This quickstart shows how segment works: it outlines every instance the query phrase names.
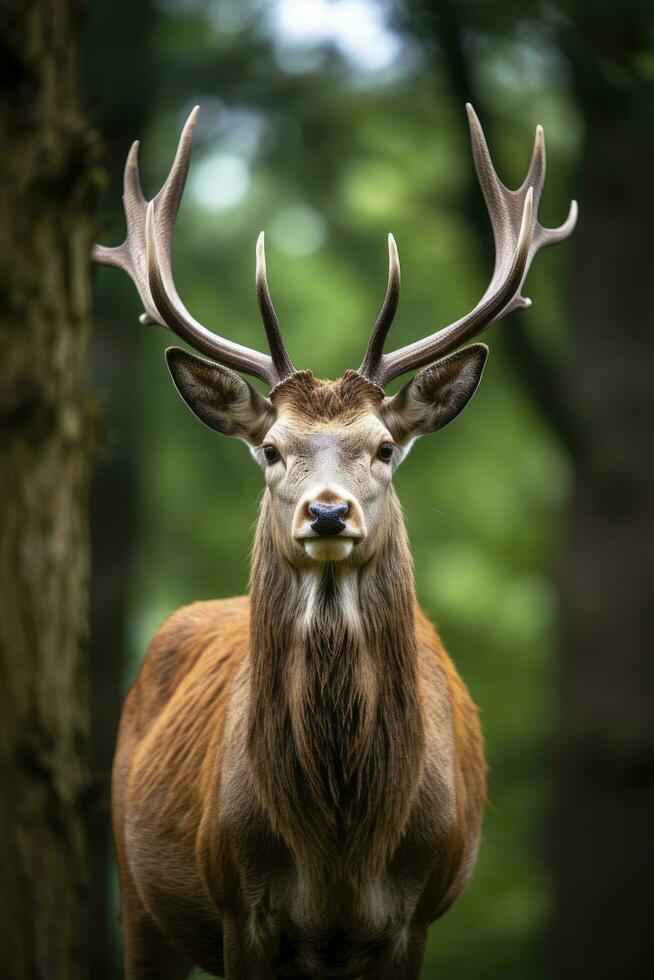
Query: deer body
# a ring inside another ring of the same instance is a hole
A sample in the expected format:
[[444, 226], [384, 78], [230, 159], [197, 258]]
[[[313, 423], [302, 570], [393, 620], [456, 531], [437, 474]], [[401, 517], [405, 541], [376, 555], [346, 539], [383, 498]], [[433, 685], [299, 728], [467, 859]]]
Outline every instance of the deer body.
[[[231, 928], [236, 946], [233, 975], [254, 978], [281, 975], [309, 977], [417, 977], [427, 926], [454, 900], [471, 873], [481, 820], [485, 776], [481, 740], [473, 707], [431, 629], [418, 611], [416, 685], [417, 706], [406, 741], [411, 743], [402, 767], [393, 771], [383, 745], [388, 734], [383, 711], [368, 736], [379, 754], [364, 755], [350, 778], [379, 784], [373, 813], [367, 800], [359, 802], [364, 815], [320, 811], [327, 801], [318, 791], [301, 816], [309, 791], [301, 760], [302, 748], [291, 741], [281, 759], [261, 739], [248, 753], [253, 662], [248, 646], [249, 602], [241, 599], [192, 606], [176, 614], [158, 636], [125, 710], [115, 768], [114, 795], [127, 942], [141, 943], [146, 918], [206, 970], [224, 975], [224, 928]], [[171, 658], [186, 667], [187, 658], [194, 662], [164, 699]], [[289, 712], [286, 690], [271, 725], [282, 739]], [[315, 745], [316, 755], [352, 751], [354, 746], [339, 742]], [[461, 766], [452, 749], [454, 730], [467, 750]], [[267, 788], [282, 797], [270, 811], [261, 803]], [[269, 769], [266, 790], [257, 778], [257, 767]], [[329, 686], [324, 706], [344, 696]], [[348, 788], [342, 775], [333, 788], [347, 796]], [[387, 824], [388, 838], [379, 841], [378, 824]], [[173, 767], [180, 756], [187, 761], [179, 775]], [[314, 693], [307, 688], [303, 707], [310, 706]], [[406, 747], [400, 739], [392, 748], [398, 756]], [[345, 837], [348, 829], [356, 841], [356, 851]], [[288, 822], [288, 839], [277, 829]], [[371, 682], [359, 676], [353, 684]]]
[[[518, 191], [507, 191], [495, 174], [478, 121], [469, 109], [474, 159], [493, 224], [497, 263], [488, 290], [470, 314], [435, 334], [388, 354], [383, 349], [399, 296], [399, 263], [394, 240], [389, 236], [389, 287], [360, 368], [330, 383], [293, 368], [268, 291], [262, 235], [257, 246], [257, 294], [271, 352], [270, 357], [214, 335], [191, 317], [178, 296], [172, 278], [170, 237], [188, 168], [195, 110], [184, 129], [173, 168], [160, 193], [148, 204], [142, 194], [133, 147], [125, 171], [126, 242], [116, 250], [95, 246], [95, 259], [124, 269], [134, 279], [146, 311], [142, 322], [162, 322], [211, 359], [171, 347], [165, 354], [175, 385], [188, 406], [209, 428], [245, 440], [267, 481], [254, 546], [249, 597], [192, 605], [175, 613], [158, 632], [123, 711], [113, 774], [113, 813], [120, 877], [127, 980], [183, 980], [193, 963], [228, 980], [355, 980], [418, 980], [429, 923], [447, 911], [473, 872], [485, 800], [485, 763], [476, 709], [434, 630], [416, 604], [411, 557], [391, 478], [417, 438], [443, 428], [463, 410], [480, 382], [488, 351], [481, 343], [456, 350], [463, 340], [527, 301], [520, 294], [529, 264], [539, 248], [563, 239], [574, 227], [575, 209], [561, 229], [545, 230], [535, 217], [545, 169], [542, 130], [538, 130], [528, 177]], [[387, 381], [425, 364], [395, 395], [385, 396]], [[259, 377], [271, 387], [267, 397], [230, 368]]]
[[[126, 705], [115, 766], [114, 793], [118, 849], [134, 904], [206, 970], [223, 974], [223, 923], [228, 922], [244, 965], [236, 977], [300, 976], [305, 977], [417, 977], [427, 926], [452, 903], [473, 871], [485, 795], [485, 765], [476, 711], [435, 632], [415, 603], [410, 561], [399, 516], [398, 537], [374, 566], [363, 571], [331, 569], [294, 575], [270, 560], [274, 552], [260, 522], [255, 550], [251, 597], [193, 605], [176, 613], [158, 634]], [[384, 640], [373, 648], [362, 638], [381, 635]]]

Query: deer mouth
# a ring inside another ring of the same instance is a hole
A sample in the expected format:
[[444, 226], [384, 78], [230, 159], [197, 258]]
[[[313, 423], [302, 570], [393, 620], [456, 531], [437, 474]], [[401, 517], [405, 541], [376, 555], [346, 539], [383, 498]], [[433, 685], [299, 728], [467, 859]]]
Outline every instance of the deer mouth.
[[308, 557], [317, 562], [334, 561], [342, 561], [349, 557], [355, 546], [357, 539], [345, 536], [314, 536], [300, 538], [299, 541]]

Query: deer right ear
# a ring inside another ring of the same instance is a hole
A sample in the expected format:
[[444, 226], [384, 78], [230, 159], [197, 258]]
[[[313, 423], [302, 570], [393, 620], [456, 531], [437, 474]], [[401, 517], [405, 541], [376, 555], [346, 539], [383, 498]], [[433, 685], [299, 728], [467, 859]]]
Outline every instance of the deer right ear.
[[175, 387], [191, 411], [206, 425], [223, 434], [240, 438], [253, 445], [259, 445], [264, 435], [274, 420], [274, 409], [270, 400], [237, 374], [215, 362], [198, 356], [176, 347], [166, 349], [166, 359]]

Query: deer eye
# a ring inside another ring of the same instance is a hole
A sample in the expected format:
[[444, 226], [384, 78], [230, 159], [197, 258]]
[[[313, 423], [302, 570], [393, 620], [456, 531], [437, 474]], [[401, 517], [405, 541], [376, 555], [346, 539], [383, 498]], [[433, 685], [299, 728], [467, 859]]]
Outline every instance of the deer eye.
[[385, 462], [389, 462], [392, 458], [394, 449], [394, 445], [389, 442], [383, 442], [379, 447], [377, 451], [377, 455], [379, 459]]
[[266, 445], [263, 449], [264, 456], [266, 460], [269, 464], [273, 464], [278, 461], [280, 457], [279, 453], [275, 447], [271, 445]]

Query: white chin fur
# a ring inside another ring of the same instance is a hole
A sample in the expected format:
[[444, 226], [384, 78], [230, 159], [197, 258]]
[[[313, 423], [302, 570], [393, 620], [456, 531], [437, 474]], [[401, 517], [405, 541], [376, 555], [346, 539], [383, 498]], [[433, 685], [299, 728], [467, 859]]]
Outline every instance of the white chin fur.
[[323, 562], [326, 561], [339, 561], [343, 560], [349, 556], [353, 549], [354, 543], [351, 538], [334, 538], [319, 538], [305, 539], [303, 543], [306, 554], [315, 561]]

